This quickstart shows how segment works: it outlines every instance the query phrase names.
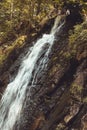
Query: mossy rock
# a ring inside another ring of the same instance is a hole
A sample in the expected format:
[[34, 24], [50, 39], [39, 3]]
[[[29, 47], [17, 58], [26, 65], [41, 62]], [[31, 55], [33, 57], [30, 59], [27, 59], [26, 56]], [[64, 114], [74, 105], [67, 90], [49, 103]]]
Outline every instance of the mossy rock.
[[69, 52], [71, 56], [73, 56], [77, 58], [79, 60], [83, 59], [81, 58], [86, 58], [87, 56], [87, 51], [86, 53], [87, 49], [86, 51], [87, 41], [87, 22], [85, 22], [80, 25], [76, 25], [74, 31], [75, 32], [69, 32], [71, 33], [69, 37], [69, 51], [71, 52]]
[[0, 65], [2, 65], [7, 58], [12, 52], [15, 48], [16, 50], [23, 47], [25, 44], [26, 36], [24, 35], [25, 36], [21, 36], [16, 39], [11, 45], [6, 45], [8, 44], [3, 45], [3, 48], [1, 45], [0, 50]]

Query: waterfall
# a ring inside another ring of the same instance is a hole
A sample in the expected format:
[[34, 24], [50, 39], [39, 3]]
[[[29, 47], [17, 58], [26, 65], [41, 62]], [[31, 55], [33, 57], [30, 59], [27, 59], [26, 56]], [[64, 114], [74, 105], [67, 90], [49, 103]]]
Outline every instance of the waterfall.
[[[12, 130], [15, 123], [17, 119], [20, 119], [20, 116], [22, 109], [25, 97], [26, 97], [26, 92], [28, 86], [30, 90], [31, 88], [31, 86], [29, 86], [29, 83], [34, 84], [37, 78], [36, 79], [37, 73], [40, 73], [46, 66], [48, 62], [49, 58], [50, 57], [48, 57], [55, 39], [55, 35], [56, 29], [58, 32], [63, 24], [62, 22], [60, 25], [61, 26], [57, 26], [59, 22], [58, 17], [55, 22], [54, 26], [50, 34], [45, 34], [38, 40], [37, 41], [31, 49], [29, 49], [29, 51], [27, 55], [24, 58], [21, 64], [17, 75], [13, 81], [8, 84], [6, 89], [2, 97], [0, 104], [0, 130]], [[35, 67], [37, 67], [35, 71], [34, 72]], [[33, 79], [32, 79], [32, 75], [33, 75]], [[32, 80], [32, 82], [31, 83], [31, 78]]]

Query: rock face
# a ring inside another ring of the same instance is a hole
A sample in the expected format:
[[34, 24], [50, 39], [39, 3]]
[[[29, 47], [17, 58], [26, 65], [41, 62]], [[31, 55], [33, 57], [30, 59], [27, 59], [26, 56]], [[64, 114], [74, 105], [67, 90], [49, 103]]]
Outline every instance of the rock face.
[[[50, 19], [46, 17], [46, 19], [44, 18], [40, 24], [35, 28], [31, 28], [30, 32], [27, 32], [26, 35], [22, 35], [15, 39], [15, 40], [5, 43], [2, 44], [4, 45], [0, 45], [0, 99], [4, 90], [7, 85], [12, 79], [13, 78], [10, 78], [15, 76], [20, 65], [21, 59], [27, 54], [28, 50], [28, 48], [32, 46], [32, 43], [36, 41], [38, 37], [41, 37], [43, 33], [49, 33], [51, 29], [52, 25], [53, 27], [55, 17], [50, 18]], [[28, 29], [27, 29], [28, 31], [30, 30]], [[27, 26], [26, 24], [25, 26]]]
[[[31, 96], [29, 101], [28, 98], [28, 92], [27, 90], [26, 96], [26, 100], [24, 104], [23, 113], [22, 111], [21, 117], [22, 121], [16, 123], [14, 130], [73, 130], [86, 130], [87, 119], [87, 87], [86, 83], [87, 83], [86, 79], [87, 75], [87, 55], [86, 51], [87, 39], [81, 39], [77, 37], [77, 39], [71, 47], [69, 44], [69, 31], [72, 27], [72, 25], [70, 21], [66, 21], [66, 22], [60, 33], [56, 33], [56, 37], [55, 44], [54, 44], [50, 55], [49, 58], [50, 59], [46, 70], [44, 70], [42, 75], [39, 81], [39, 77], [38, 79], [38, 83], [35, 88], [31, 88]], [[10, 74], [15, 71], [17, 64], [17, 60], [14, 65], [9, 70]], [[76, 46], [76, 50], [74, 50], [75, 45]], [[3, 87], [2, 83], [4, 82], [0, 82], [0, 83]], [[75, 53], [72, 52], [75, 51]], [[8, 79], [7, 77], [6, 80]], [[8, 80], [6, 83], [7, 84]]]
[[[87, 71], [86, 67], [87, 63], [86, 58], [86, 53], [83, 57], [82, 53], [84, 52], [85, 53], [86, 52], [85, 48], [87, 43], [87, 39], [86, 41], [83, 40], [79, 42], [75, 43], [78, 49], [77, 48], [78, 51], [73, 55], [72, 51], [73, 51], [74, 48], [71, 50], [69, 50], [68, 32], [72, 23], [66, 23], [64, 27], [61, 31], [60, 34], [56, 34], [56, 36], [57, 40], [56, 40], [49, 58], [51, 58], [50, 59], [47, 70], [44, 70], [42, 78], [39, 80], [38, 78], [38, 83], [40, 84], [35, 87], [37, 88], [32, 88], [31, 93], [32, 93], [31, 98], [31, 100], [26, 100], [25, 107], [22, 114], [23, 122], [19, 124], [21, 125], [15, 127], [14, 130], [20, 129], [21, 130], [70, 130], [72, 129], [77, 130], [81, 130], [85, 128], [86, 128], [86, 122], [84, 118], [86, 113], [87, 108], [86, 101], [87, 94], [86, 93], [86, 81]], [[84, 48], [82, 51], [82, 47]], [[28, 92], [26, 95], [28, 96]], [[79, 58], [77, 57], [82, 56]]]

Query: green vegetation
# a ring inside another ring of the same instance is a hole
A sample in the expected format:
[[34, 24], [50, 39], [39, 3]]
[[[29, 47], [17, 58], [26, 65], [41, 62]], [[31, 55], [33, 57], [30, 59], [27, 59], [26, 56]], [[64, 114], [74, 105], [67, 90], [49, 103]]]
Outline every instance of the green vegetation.
[[86, 48], [85, 47], [87, 44], [87, 22], [83, 22], [82, 24], [78, 25], [75, 26], [73, 31], [70, 31], [69, 42], [68, 51], [63, 55], [67, 58], [71, 58], [77, 56], [77, 59], [80, 60], [82, 56], [83, 57], [86, 57], [87, 56], [86, 52]]
[[5, 44], [6, 45], [3, 45], [0, 49], [0, 65], [4, 64], [3, 63], [7, 58], [10, 54], [10, 52], [11, 54], [14, 49], [18, 50], [18, 49], [23, 47], [25, 43], [26, 36], [21, 36], [17, 39], [15, 39], [17, 40], [12, 43], [14, 44], [9, 45], [9, 46]]
[[[32, 28], [30, 27], [34, 27], [37, 26], [42, 19], [46, 16], [50, 14], [54, 8], [59, 9], [64, 7], [71, 3], [74, 5], [75, 4], [79, 2], [76, 0], [67, 0], [69, 1], [63, 0], [48, 0], [50, 1], [44, 0], [24, 0], [26, 1], [18, 0], [3, 0], [5, 1], [0, 1], [0, 43], [7, 41], [8, 40], [12, 38], [10, 37], [16, 38], [20, 33], [24, 34]], [[87, 2], [84, 1], [86, 0], [80, 0], [79, 3], [79, 5], [81, 5], [83, 9], [83, 12], [86, 13]], [[5, 39], [7, 40], [2, 40]]]
[[[42, 18], [46, 16], [48, 11], [50, 11], [50, 10], [52, 7], [51, 3], [52, 1], [47, 2], [46, 0], [24, 0], [26, 1], [19, 0], [21, 1], [17, 0], [5, 0], [0, 2], [0, 43], [3, 42], [3, 39], [9, 40], [10, 39], [10, 36], [14, 36], [14, 37], [20, 33], [24, 33], [25, 35], [27, 28], [29, 29], [33, 26], [37, 26], [35, 25], [39, 23]], [[9, 36], [9, 39], [6, 38], [8, 38]]]
[[86, 39], [87, 33], [87, 22], [85, 22], [79, 25], [76, 25], [74, 28], [74, 32], [70, 32], [69, 43], [72, 44], [78, 39], [81, 38], [83, 38], [85, 41], [87, 38]]
[[75, 83], [73, 83], [71, 89], [71, 93], [76, 95], [77, 93], [81, 93], [83, 88], [83, 87]]
[[[62, 9], [61, 10], [66, 7], [66, 8], [70, 6], [68, 5], [72, 5], [72, 6], [77, 3], [81, 9], [80, 13], [83, 15], [83, 14], [87, 14], [86, 9], [87, 11], [87, 2], [84, 0], [80, 0], [79, 2], [76, 0], [48, 0], [50, 1], [44, 0], [24, 0], [26, 1], [18, 0], [3, 0], [5, 1], [0, 1], [0, 64], [4, 63], [3, 62], [13, 49], [15, 49], [15, 47], [21, 48], [21, 44], [18, 43], [20, 42], [12, 42], [16, 39], [19, 40], [21, 36], [24, 36], [28, 34], [32, 34], [31, 35], [32, 36], [37, 34], [34, 32], [32, 33], [31, 30], [42, 23], [43, 19], [48, 18], [49, 15], [55, 15], [55, 13], [58, 13], [58, 9]], [[76, 41], [76, 40], [82, 37], [82, 39], [86, 39], [87, 33], [87, 24], [85, 23], [81, 25], [77, 25], [75, 28], [74, 33], [71, 33], [70, 37], [69, 38], [70, 44], [69, 42], [69, 47], [70, 51], [72, 48], [72, 53], [68, 51], [63, 55], [67, 58], [71, 58], [73, 54], [74, 56], [76, 53], [77, 45], [73, 43]], [[56, 9], [56, 11], [52, 11]], [[81, 4], [81, 8], [80, 6]], [[10, 42], [10, 46], [9, 44]]]
[[82, 86], [75, 82], [73, 82], [70, 88], [70, 92], [72, 96], [75, 96], [73, 97], [80, 101], [82, 101], [82, 98], [83, 86]]

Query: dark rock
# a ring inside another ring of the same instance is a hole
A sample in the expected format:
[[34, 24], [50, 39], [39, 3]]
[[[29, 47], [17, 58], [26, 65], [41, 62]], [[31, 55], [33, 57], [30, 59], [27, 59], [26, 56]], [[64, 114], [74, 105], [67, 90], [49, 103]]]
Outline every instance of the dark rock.
[[[81, 56], [79, 60], [77, 57], [77, 53], [79, 56], [79, 48], [78, 51], [74, 57], [69, 57], [69, 58], [65, 55], [68, 49], [68, 38], [69, 30], [73, 27], [70, 20], [66, 20], [66, 22], [59, 33], [57, 34], [56, 32], [56, 39], [52, 49], [52, 51], [49, 57], [49, 61], [46, 71], [45, 69], [43, 73], [40, 74], [43, 74], [42, 78], [39, 74], [38, 79], [33, 89], [31, 89], [31, 95], [29, 95], [30, 90], [28, 89], [26, 93], [26, 97], [23, 107], [24, 105], [21, 115], [21, 121], [17, 121], [15, 125], [13, 130], [64, 130], [70, 130], [75, 129], [80, 130], [81, 127], [84, 128], [86, 127], [86, 118], [85, 120], [87, 109], [87, 99], [86, 101], [87, 95], [86, 93], [87, 89], [86, 82], [87, 72], [86, 65], [87, 67], [87, 62], [86, 57]], [[21, 59], [28, 51], [25, 46], [25, 50], [16, 61], [13, 66], [9, 69], [10, 74], [12, 75], [16, 75], [15, 72], [16, 70], [16, 74], [19, 67], [20, 58]], [[42, 31], [46, 31], [47, 27], [50, 28], [50, 23], [45, 23], [47, 24], [43, 25], [42, 24], [42, 28], [41, 33]], [[5, 81], [8, 79], [6, 77]], [[86, 48], [85, 44], [84, 45]], [[2, 80], [1, 83], [2, 85]], [[8, 80], [6, 83], [7, 84]], [[29, 86], [31, 85], [30, 83]]]

